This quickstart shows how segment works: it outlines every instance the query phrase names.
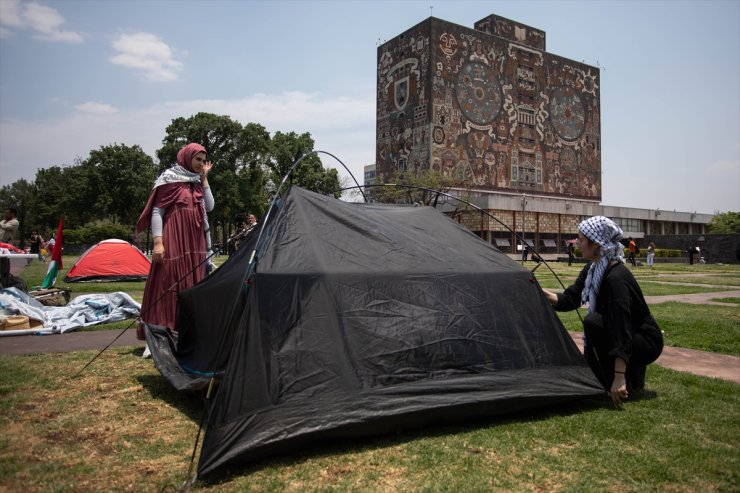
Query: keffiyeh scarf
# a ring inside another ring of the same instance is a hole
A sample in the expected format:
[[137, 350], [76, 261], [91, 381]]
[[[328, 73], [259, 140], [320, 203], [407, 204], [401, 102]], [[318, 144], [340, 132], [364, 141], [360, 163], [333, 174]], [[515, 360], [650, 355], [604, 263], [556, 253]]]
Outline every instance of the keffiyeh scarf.
[[605, 271], [612, 260], [618, 260], [624, 264], [624, 247], [619, 241], [623, 235], [622, 229], [612, 220], [603, 216], [594, 216], [581, 222], [578, 227], [580, 232], [587, 238], [601, 246], [601, 257], [590, 266], [582, 293], [582, 304], [589, 303], [589, 313], [593, 313], [596, 308], [596, 300]]
[[187, 182], [200, 183], [200, 174], [189, 171], [180, 165], [176, 164], [159, 175], [154, 184], [153, 189], [166, 184], [178, 182]]
[[[180, 182], [183, 183], [200, 183], [201, 179], [200, 174], [189, 171], [180, 165], [176, 164], [159, 175], [154, 184], [153, 189], [163, 185]], [[204, 233], [206, 242], [207, 256], [212, 253], [210, 229], [207, 214], [205, 210], [204, 199], [200, 198], [200, 208], [202, 212], [204, 225]]]

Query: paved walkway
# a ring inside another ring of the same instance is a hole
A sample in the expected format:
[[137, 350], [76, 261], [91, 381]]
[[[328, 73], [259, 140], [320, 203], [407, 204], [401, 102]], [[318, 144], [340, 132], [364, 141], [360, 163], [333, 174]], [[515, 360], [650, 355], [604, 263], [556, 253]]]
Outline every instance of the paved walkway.
[[121, 334], [124, 329], [112, 330], [82, 331], [74, 331], [63, 334], [4, 336], [0, 337], [0, 356], [13, 355], [24, 355], [57, 352], [66, 352], [86, 350], [101, 350], [111, 343], [111, 347], [134, 346], [143, 347], [145, 343], [136, 339], [136, 330], [134, 326]]
[[740, 298], [740, 290], [732, 290], [730, 291], [720, 291], [708, 293], [680, 294], [674, 295], [652, 296], [645, 296], [646, 302], [650, 305], [663, 303], [673, 301], [692, 304], [700, 304], [736, 307], [740, 306], [735, 303], [720, 302], [712, 300], [724, 298]]
[[[687, 372], [702, 376], [724, 379], [740, 384], [740, 358], [734, 356], [696, 350], [666, 346], [656, 363], [661, 366], [679, 371]], [[577, 332], [569, 332], [579, 348], [583, 353], [583, 333]]]

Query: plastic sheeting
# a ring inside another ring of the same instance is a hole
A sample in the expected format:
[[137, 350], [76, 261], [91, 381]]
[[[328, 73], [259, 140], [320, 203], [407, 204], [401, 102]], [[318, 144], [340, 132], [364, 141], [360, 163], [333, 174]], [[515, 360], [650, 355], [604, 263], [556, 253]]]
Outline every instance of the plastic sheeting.
[[179, 333], [177, 342], [162, 328], [148, 327], [147, 338], [159, 370], [178, 388], [200, 388], [214, 374], [219, 381], [218, 391], [212, 400], [198, 467], [199, 476], [274, 454], [297, 450], [306, 444], [329, 438], [365, 436], [405, 428], [499, 414], [602, 394], [599, 384], [529, 271], [433, 208], [346, 203], [293, 187], [267, 225], [257, 246], [257, 232], [251, 233], [238, 253], [202, 283], [180, 294]]
[[140, 309], [140, 304], [131, 298], [127, 293], [119, 292], [100, 294], [88, 294], [75, 297], [64, 307], [52, 307], [43, 305], [27, 294], [15, 288], [0, 289], [0, 307], [5, 315], [17, 314], [24, 315], [43, 323], [44, 328], [0, 331], [0, 336], [31, 334], [39, 334], [62, 333], [80, 328], [102, 323], [118, 321], [138, 317]]

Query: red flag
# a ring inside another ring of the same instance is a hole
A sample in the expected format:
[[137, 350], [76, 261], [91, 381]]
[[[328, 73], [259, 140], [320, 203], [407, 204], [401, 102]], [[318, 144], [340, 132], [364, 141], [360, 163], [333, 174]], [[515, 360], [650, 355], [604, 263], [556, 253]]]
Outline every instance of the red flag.
[[55, 238], [55, 243], [54, 248], [52, 254], [52, 260], [57, 261], [58, 268], [63, 269], [62, 258], [63, 229], [64, 220], [62, 214], [58, 228]]

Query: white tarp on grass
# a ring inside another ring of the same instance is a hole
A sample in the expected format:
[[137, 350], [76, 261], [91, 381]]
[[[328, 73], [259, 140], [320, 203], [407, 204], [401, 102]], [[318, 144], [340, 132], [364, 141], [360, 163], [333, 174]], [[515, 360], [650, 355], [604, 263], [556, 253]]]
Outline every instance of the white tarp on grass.
[[62, 333], [97, 324], [117, 321], [138, 317], [140, 312], [140, 305], [126, 293], [120, 292], [80, 295], [71, 300], [66, 306], [61, 307], [45, 306], [26, 293], [16, 288], [7, 288], [0, 290], [0, 313], [6, 316], [13, 315], [24, 315], [43, 323], [43, 328], [0, 331], [0, 336], [4, 336], [28, 334], [39, 334]]

